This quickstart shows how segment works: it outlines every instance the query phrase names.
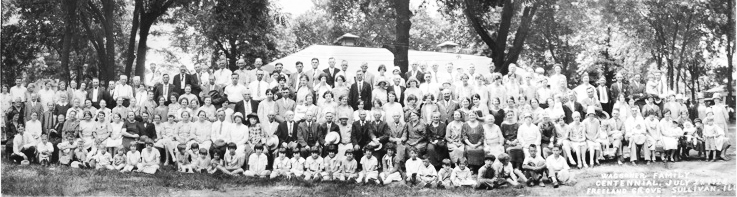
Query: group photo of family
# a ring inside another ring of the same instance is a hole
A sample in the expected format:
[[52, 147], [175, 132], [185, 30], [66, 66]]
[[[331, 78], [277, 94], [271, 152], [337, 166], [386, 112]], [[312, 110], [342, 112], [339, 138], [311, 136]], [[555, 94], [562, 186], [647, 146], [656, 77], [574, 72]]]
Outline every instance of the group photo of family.
[[[628, 1], [491, 1], [352, 1], [313, 0], [296, 3], [283, 0], [236, 1], [68, 0], [61, 2], [37, 0], [3, 2], [4, 14], [12, 18], [3, 20], [3, 38], [15, 41], [3, 44], [1, 96], [2, 160], [3, 194], [24, 195], [174, 195], [178, 196], [241, 195], [386, 195], [439, 196], [482, 195], [490, 189], [503, 196], [557, 194], [563, 196], [592, 195], [583, 192], [588, 188], [606, 189], [595, 180], [603, 174], [632, 173], [695, 173], [695, 177], [734, 181], [735, 104], [734, 87], [734, 23], [734, 15], [734, 0], [692, 2]], [[720, 191], [664, 195], [734, 195], [727, 187]], [[319, 188], [308, 193], [301, 193], [304, 184]], [[579, 20], [612, 25], [596, 28]], [[651, 23], [627, 24], [629, 20], [647, 20]], [[633, 17], [616, 11], [642, 13]], [[133, 19], [133, 26], [116, 24]], [[643, 34], [652, 34], [655, 40], [646, 40]], [[38, 183], [23, 186], [22, 182], [34, 180]]]

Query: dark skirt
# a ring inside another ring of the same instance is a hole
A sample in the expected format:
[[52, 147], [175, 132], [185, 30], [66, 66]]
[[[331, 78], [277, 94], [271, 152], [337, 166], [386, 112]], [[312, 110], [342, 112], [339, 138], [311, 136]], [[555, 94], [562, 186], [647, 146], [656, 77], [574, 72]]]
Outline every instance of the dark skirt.
[[465, 156], [466, 156], [468, 163], [468, 165], [476, 166], [480, 166], [484, 165], [484, 161], [485, 153], [483, 149], [484, 148], [476, 149], [469, 149], [469, 146], [466, 146]]
[[428, 159], [431, 164], [437, 168], [443, 167], [442, 166], [442, 160], [445, 159], [449, 158], [449, 155], [448, 150], [444, 143], [438, 143], [435, 145], [428, 143], [427, 148], [427, 153]]

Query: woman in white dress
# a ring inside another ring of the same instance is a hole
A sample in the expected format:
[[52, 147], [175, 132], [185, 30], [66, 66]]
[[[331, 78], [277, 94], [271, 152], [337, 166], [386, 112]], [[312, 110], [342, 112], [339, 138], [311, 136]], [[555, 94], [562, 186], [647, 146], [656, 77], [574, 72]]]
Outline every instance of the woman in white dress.
[[321, 103], [325, 101], [324, 100], [323, 96], [325, 92], [333, 90], [329, 84], [327, 84], [327, 80], [328, 76], [326, 73], [321, 73], [318, 78], [319, 79], [319, 83], [315, 84], [313, 88], [318, 98], [317, 103]]
[[447, 124], [446, 129], [446, 134], [445, 138], [448, 149], [449, 154], [452, 161], [457, 161], [463, 157], [465, 150], [465, 146], [463, 140], [463, 125], [465, 124], [463, 114], [461, 111], [457, 110], [453, 112], [453, 120]]
[[485, 153], [497, 156], [504, 152], [504, 145], [505, 139], [501, 132], [501, 129], [495, 123], [495, 116], [485, 116], [485, 119], [483, 127], [484, 131], [484, 149]]
[[109, 152], [117, 152], [117, 150], [121, 145], [122, 147], [122, 134], [123, 126], [122, 115], [117, 113], [113, 114], [112, 115], [112, 123], [110, 123], [111, 131], [109, 138], [106, 143], [106, 147], [108, 148]]
[[96, 123], [92, 120], [92, 113], [88, 111], [84, 111], [83, 118], [79, 125], [80, 125], [80, 137], [83, 141], [85, 149], [92, 148], [94, 143], [93, 132], [95, 131], [95, 127]]
[[[160, 148], [164, 148], [165, 150], [166, 159], [164, 165], [170, 163], [175, 160], [176, 145], [173, 139], [176, 135], [177, 128], [177, 124], [173, 115], [170, 115], [167, 122], [156, 124], [157, 138], [155, 142], [154, 146]], [[156, 116], [160, 116], [156, 114], [154, 119], [156, 122]]]

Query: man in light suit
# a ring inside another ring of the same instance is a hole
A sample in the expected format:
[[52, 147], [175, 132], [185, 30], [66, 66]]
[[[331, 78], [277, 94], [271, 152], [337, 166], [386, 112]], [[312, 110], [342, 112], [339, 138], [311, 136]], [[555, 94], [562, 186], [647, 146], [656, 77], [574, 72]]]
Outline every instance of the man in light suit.
[[450, 89], [444, 89], [442, 92], [442, 97], [438, 102], [439, 109], [438, 109], [441, 115], [440, 119], [442, 123], [443, 122], [447, 123], [453, 120], [453, 115], [454, 111], [458, 109], [459, 107], [458, 103], [452, 100], [452, 94]]
[[335, 59], [332, 57], [330, 57], [329, 60], [329, 68], [324, 69], [323, 72], [327, 74], [328, 74], [327, 80], [327, 84], [328, 84], [332, 87], [334, 87], [334, 83], [335, 77], [340, 70], [337, 68], [335, 68]]
[[311, 61], [312, 70], [310, 70], [305, 73], [309, 78], [309, 81], [311, 85], [316, 79], [317, 81], [319, 77], [322, 72], [323, 71], [318, 70], [319, 64], [319, 59], [315, 58], [312, 58]]

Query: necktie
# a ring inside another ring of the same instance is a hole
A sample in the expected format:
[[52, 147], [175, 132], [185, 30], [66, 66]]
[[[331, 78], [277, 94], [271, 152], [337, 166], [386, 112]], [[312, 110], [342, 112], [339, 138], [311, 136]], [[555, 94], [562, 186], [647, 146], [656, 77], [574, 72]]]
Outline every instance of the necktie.
[[292, 124], [294, 124], [290, 121], [287, 126], [288, 126], [288, 130], [289, 136], [292, 136]]
[[167, 100], [169, 99], [168, 94], [168, 84], [165, 84], [163, 88], [163, 94], [165, 99]]
[[361, 98], [362, 82], [357, 82], [358, 84], [358, 94], [360, 100]]
[[259, 79], [257, 86], [258, 84], [257, 90], [257, 94], [259, 98], [262, 98], [261, 95], [262, 97], [261, 92], [261, 85], [260, 87], [261, 82]]
[[220, 122], [220, 126], [218, 134], [221, 135], [222, 135], [223, 125], [224, 127], [223, 122]]
[[182, 74], [181, 79], [180, 85], [181, 83], [181, 89], [184, 89], [185, 87], [185, 75], [183, 75]]

